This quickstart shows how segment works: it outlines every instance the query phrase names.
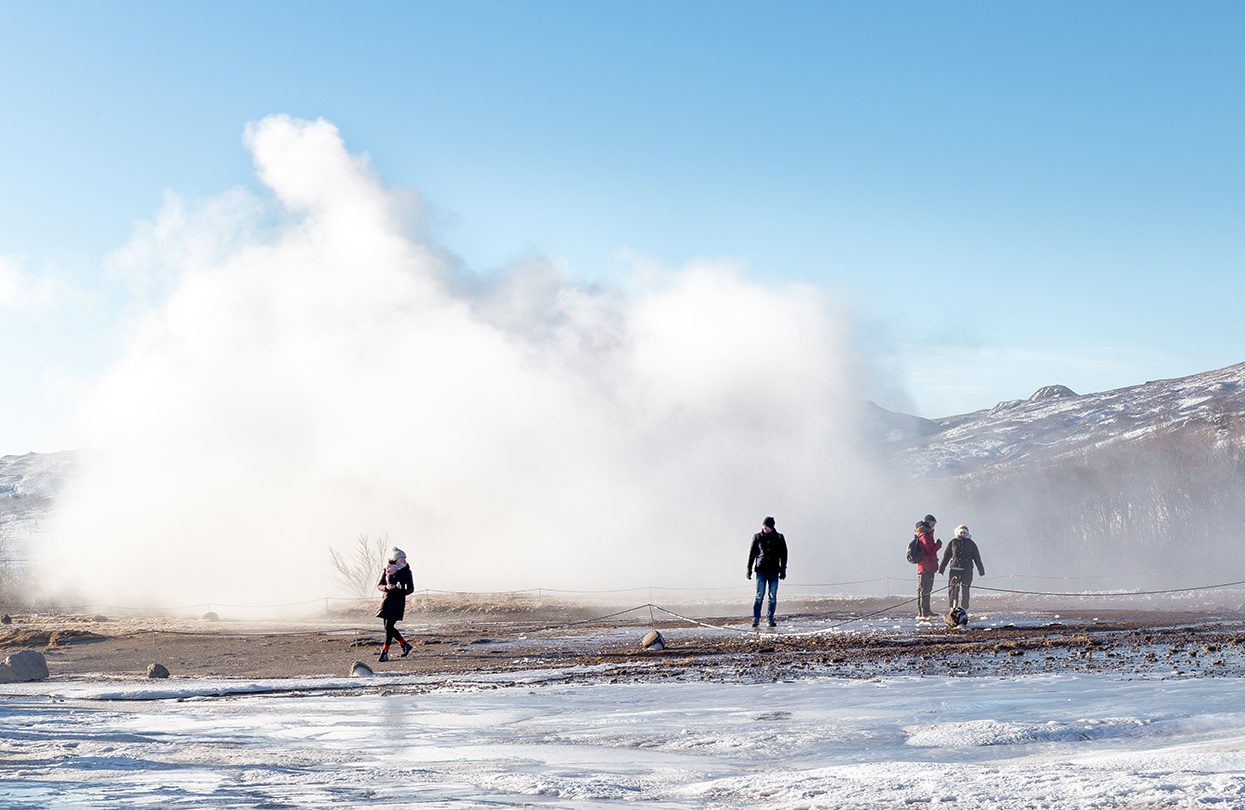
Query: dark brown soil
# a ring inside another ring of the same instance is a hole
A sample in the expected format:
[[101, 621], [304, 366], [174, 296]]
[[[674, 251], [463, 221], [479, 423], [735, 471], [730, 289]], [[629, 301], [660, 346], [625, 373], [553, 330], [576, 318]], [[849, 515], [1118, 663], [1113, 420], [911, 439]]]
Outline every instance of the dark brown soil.
[[[0, 656], [24, 648], [44, 651], [53, 679], [71, 677], [145, 677], [148, 663], [161, 662], [177, 677], [275, 678], [347, 675], [353, 661], [360, 660], [380, 671], [453, 677], [471, 673], [573, 668], [571, 677], [612, 680], [645, 678], [766, 680], [813, 676], [869, 677], [886, 674], [955, 675], [999, 675], [1059, 671], [1084, 671], [1176, 675], [1245, 675], [1245, 624], [1240, 617], [1204, 614], [1124, 611], [1025, 617], [1014, 626], [950, 630], [944, 627], [806, 636], [742, 631], [738, 616], [702, 618], [708, 624], [733, 626], [733, 631], [712, 630], [675, 620], [654, 622], [647, 613], [565, 626], [566, 621], [591, 609], [549, 605], [540, 609], [460, 612], [429, 622], [426, 616], [410, 615], [405, 627], [414, 648], [409, 656], [381, 664], [376, 659], [382, 637], [378, 621], [363, 615], [297, 622], [233, 622], [141, 617], [99, 621], [103, 617], [14, 615], [14, 624], [0, 628]], [[669, 642], [665, 651], [641, 649], [641, 636], [655, 626]], [[797, 616], [801, 627], [830, 622], [840, 611]]]

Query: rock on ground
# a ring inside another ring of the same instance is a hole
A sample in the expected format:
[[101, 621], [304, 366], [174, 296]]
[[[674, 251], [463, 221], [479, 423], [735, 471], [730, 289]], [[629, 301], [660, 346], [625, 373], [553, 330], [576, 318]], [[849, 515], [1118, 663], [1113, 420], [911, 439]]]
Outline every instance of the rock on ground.
[[364, 677], [373, 675], [375, 673], [368, 665], [361, 661], [355, 661], [352, 665], [350, 672], [350, 677]]
[[147, 678], [159, 678], [161, 679], [170, 677], [170, 672], [165, 666], [159, 663], [151, 663], [147, 668]]
[[21, 650], [6, 657], [0, 665], [0, 683], [10, 683], [34, 681], [48, 679], [49, 673], [44, 654], [31, 650]]

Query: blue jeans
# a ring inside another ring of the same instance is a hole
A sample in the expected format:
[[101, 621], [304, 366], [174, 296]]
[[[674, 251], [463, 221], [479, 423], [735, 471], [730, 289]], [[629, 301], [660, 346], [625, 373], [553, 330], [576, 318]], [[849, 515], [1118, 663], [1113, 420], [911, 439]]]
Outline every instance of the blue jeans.
[[778, 574], [764, 574], [756, 571], [756, 599], [754, 605], [753, 615], [754, 619], [759, 621], [762, 605], [767, 589], [769, 597], [768, 606], [768, 618], [773, 621], [775, 613], [777, 592], [779, 581]]

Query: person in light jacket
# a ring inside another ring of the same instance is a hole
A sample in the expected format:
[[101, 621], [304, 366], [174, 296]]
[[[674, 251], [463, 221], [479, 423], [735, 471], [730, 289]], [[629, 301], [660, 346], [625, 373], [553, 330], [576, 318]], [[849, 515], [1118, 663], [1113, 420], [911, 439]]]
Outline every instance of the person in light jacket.
[[384, 594], [381, 604], [376, 615], [383, 620], [385, 631], [384, 645], [378, 660], [384, 662], [388, 661], [391, 642], [397, 640], [402, 650], [401, 656], [406, 657], [413, 648], [396, 629], [396, 623], [404, 618], [406, 596], [413, 591], [413, 577], [404, 551], [394, 546], [388, 563], [381, 573], [376, 589]]
[[949, 571], [948, 587], [950, 608], [961, 607], [967, 615], [969, 608], [970, 593], [974, 567], [984, 577], [984, 568], [978, 548], [967, 526], [961, 523], [955, 530], [954, 536], [949, 543], [938, 572]]

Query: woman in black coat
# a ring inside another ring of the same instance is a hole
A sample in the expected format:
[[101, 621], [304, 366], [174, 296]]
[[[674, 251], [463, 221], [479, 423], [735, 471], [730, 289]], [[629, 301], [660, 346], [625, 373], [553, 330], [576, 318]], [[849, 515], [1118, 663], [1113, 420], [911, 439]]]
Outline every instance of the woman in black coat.
[[384, 620], [385, 634], [384, 646], [378, 660], [382, 662], [388, 661], [388, 654], [392, 639], [400, 644], [403, 658], [408, 655], [412, 647], [396, 629], [395, 624], [404, 617], [406, 595], [413, 591], [413, 579], [411, 570], [407, 563], [405, 552], [395, 547], [389, 560], [379, 579], [377, 587], [384, 595], [381, 605], [376, 615]]

